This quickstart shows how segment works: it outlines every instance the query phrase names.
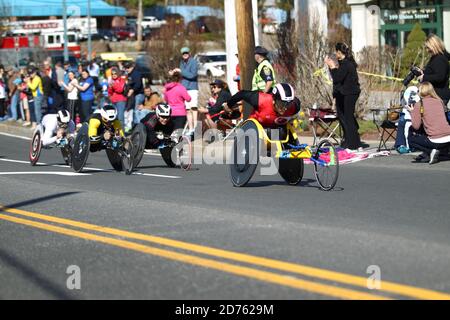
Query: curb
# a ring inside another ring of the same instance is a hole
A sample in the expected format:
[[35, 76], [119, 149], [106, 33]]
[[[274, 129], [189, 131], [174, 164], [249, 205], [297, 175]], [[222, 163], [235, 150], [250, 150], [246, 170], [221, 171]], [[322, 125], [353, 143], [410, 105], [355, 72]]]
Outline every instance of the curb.
[[21, 124], [0, 122], [0, 132], [17, 135], [22, 137], [31, 138], [33, 131], [30, 127], [22, 127]]

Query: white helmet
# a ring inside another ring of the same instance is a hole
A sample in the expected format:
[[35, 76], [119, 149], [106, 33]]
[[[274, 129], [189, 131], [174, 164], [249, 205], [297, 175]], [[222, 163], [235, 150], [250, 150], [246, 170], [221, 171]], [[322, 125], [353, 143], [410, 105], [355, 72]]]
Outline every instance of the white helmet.
[[114, 121], [117, 117], [117, 111], [115, 107], [111, 105], [105, 105], [100, 109], [100, 113], [103, 119], [107, 121]]
[[275, 100], [280, 100], [286, 102], [290, 102], [294, 100], [295, 94], [294, 89], [290, 84], [284, 83], [279, 83], [273, 88], [272, 93], [274, 96]]
[[167, 104], [163, 103], [159, 103], [156, 108], [156, 115], [159, 117], [170, 117], [171, 115], [171, 107]]
[[71, 119], [70, 114], [68, 111], [63, 109], [63, 110], [58, 111], [57, 116], [57, 120], [59, 124], [67, 124], [69, 123]]

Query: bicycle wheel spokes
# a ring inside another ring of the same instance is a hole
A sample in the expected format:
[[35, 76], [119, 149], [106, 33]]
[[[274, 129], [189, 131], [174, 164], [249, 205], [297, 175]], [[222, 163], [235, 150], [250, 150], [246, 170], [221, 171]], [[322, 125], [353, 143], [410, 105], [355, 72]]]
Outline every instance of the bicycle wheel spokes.
[[339, 163], [338, 154], [335, 148], [332, 143], [328, 140], [322, 140], [317, 147], [313, 155], [312, 160], [314, 164], [314, 171], [316, 179], [320, 186], [322, 190], [327, 191], [333, 189], [336, 184], [338, 178], [339, 172]]

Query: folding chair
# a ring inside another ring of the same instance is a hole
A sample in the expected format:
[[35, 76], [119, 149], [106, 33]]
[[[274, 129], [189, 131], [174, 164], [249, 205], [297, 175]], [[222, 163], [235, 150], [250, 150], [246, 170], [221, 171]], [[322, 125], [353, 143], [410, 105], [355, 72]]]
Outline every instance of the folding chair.
[[392, 114], [400, 111], [402, 108], [390, 108], [388, 109], [371, 109], [373, 117], [373, 121], [377, 128], [380, 137], [379, 144], [377, 151], [386, 150], [388, 151], [394, 148], [388, 148], [387, 144], [391, 139], [395, 142], [397, 136], [398, 122], [398, 117], [393, 117]]
[[[334, 140], [336, 144], [340, 144], [340, 140], [342, 139], [342, 132], [340, 124], [337, 117], [336, 113], [330, 109], [320, 108], [309, 108], [309, 118], [310, 126], [312, 127], [314, 139], [313, 144], [314, 146], [319, 141], [324, 138]], [[319, 128], [324, 131], [321, 133], [317, 132]]]

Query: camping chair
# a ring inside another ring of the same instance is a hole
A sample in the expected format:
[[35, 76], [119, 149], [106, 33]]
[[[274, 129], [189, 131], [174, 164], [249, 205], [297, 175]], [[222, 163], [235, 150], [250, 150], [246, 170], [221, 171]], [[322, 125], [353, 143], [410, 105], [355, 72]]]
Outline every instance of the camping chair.
[[377, 151], [386, 150], [388, 151], [393, 149], [387, 147], [387, 144], [391, 139], [395, 142], [397, 135], [398, 123], [401, 107], [394, 107], [386, 109], [371, 109], [373, 117], [373, 121], [377, 128], [380, 138], [378, 147]]
[[332, 109], [324, 108], [313, 108], [309, 108], [309, 121], [313, 131], [313, 135], [314, 139], [313, 144], [314, 145], [323, 138], [328, 139], [334, 140], [336, 144], [340, 144], [340, 140], [342, 139], [342, 132], [341, 127], [336, 114]]

